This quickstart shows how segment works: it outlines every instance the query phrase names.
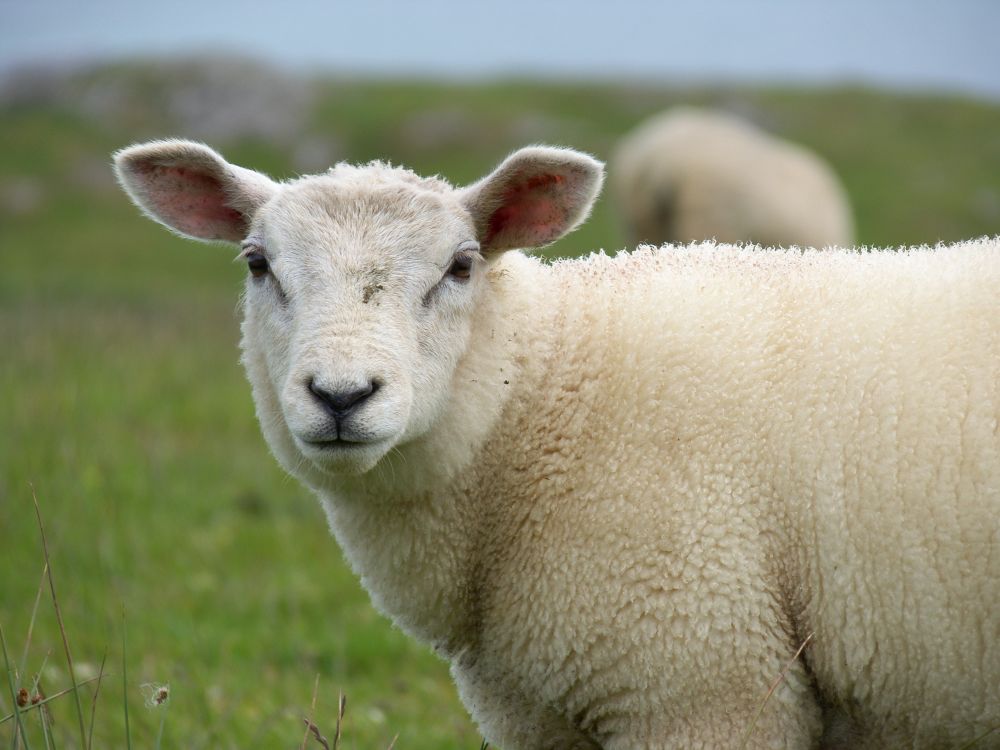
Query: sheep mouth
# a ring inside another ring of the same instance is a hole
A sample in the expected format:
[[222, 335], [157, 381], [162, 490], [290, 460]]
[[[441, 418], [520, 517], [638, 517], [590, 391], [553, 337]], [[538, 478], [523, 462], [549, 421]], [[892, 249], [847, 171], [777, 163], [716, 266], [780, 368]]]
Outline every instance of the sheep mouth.
[[301, 451], [317, 460], [323, 461], [343, 457], [376, 449], [380, 444], [384, 444], [385, 440], [376, 436], [349, 434], [345, 435], [342, 431], [339, 435], [328, 434], [324, 435], [296, 436], [296, 440]]
[[310, 449], [329, 450], [341, 450], [367, 446], [380, 441], [380, 437], [364, 429], [359, 429], [354, 426], [334, 423], [327, 428], [306, 431], [295, 436], [302, 446]]
[[372, 468], [382, 457], [389, 448], [387, 441], [375, 439], [369, 440], [346, 439], [342, 438], [307, 439], [297, 439], [302, 456], [324, 474], [336, 479], [346, 474], [351, 475], [363, 474]]
[[305, 445], [311, 448], [323, 450], [329, 450], [348, 449], [354, 447], [364, 447], [370, 445], [372, 441], [346, 439], [338, 437], [339, 438], [315, 440], [301, 440]]

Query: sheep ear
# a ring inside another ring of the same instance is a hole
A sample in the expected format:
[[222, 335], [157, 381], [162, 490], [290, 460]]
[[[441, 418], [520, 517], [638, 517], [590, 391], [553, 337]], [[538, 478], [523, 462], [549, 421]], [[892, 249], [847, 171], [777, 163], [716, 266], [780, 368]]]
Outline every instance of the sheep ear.
[[217, 240], [238, 242], [246, 237], [254, 212], [277, 191], [277, 185], [265, 175], [230, 164], [211, 148], [191, 141], [165, 140], [130, 146], [114, 154], [114, 169], [120, 184], [132, 199], [149, 217], [186, 237], [207, 241]]
[[521, 149], [510, 156], [491, 174], [463, 190], [462, 201], [473, 217], [482, 250], [496, 252], [514, 248], [533, 248], [548, 244], [567, 234], [586, 219], [602, 185], [604, 173], [602, 163], [587, 155], [573, 150], [539, 146]]

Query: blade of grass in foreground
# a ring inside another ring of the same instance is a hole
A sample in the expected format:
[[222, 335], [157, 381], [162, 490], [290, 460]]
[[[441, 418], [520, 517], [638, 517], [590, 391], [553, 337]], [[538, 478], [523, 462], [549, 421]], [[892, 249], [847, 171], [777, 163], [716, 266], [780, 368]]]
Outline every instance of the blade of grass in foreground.
[[740, 746], [740, 750], [746, 747], [759, 719], [762, 714], [767, 703], [786, 676], [789, 670], [802, 653], [815, 634], [811, 632], [805, 638], [793, 656], [786, 664], [780, 673], [777, 679], [773, 682], [743, 736]]
[[33, 484], [31, 489], [37, 520], [42, 542], [46, 568], [53, 605], [64, 647], [72, 689], [74, 696], [79, 727], [82, 750], [86, 750], [88, 747], [82, 706], [76, 680], [74, 666], [66, 632], [59, 605], [54, 583], [45, 533], [39, 506]]
[[126, 744], [127, 750], [132, 750], [131, 742], [129, 718], [128, 703], [127, 678], [126, 637], [125, 611], [123, 603], [122, 610], [122, 684], [124, 715], [126, 738]]
[[[51, 716], [48, 712], [48, 709], [43, 706], [38, 708], [38, 718], [41, 726], [43, 739], [46, 750], [53, 750], [53, 742], [50, 730], [50, 724]], [[51, 649], [46, 654], [38, 671], [33, 678], [30, 693], [32, 703], [42, 694], [41, 680], [45, 667], [51, 654]], [[29, 652], [26, 644], [25, 655]], [[44, 584], [44, 571], [43, 576], [42, 584]], [[41, 587], [38, 592], [41, 593]]]
[[16, 719], [16, 726], [14, 736], [12, 743], [12, 747], [16, 747], [18, 734], [22, 737], [25, 746], [25, 750], [30, 750], [30, 748], [28, 740], [21, 717], [21, 712], [18, 704], [17, 693], [9, 659], [6, 641], [2, 626], [0, 624], [0, 644], [2, 648], [7, 675], [7, 679], [13, 703], [13, 713]]
[[[50, 715], [47, 714], [47, 709], [43, 707], [39, 707], [38, 716], [41, 727], [46, 750], [52, 750], [53, 746], [50, 730]], [[41, 695], [41, 677], [44, 672], [46, 665], [51, 654], [51, 649], [46, 654], [38, 671], [32, 680], [32, 684], [30, 692], [32, 703]], [[27, 707], [29, 711], [35, 705], [30, 705]], [[42, 583], [44, 584], [44, 573]]]
[[167, 712], [169, 703], [162, 706], [161, 720], [159, 726], [155, 746], [155, 750], [161, 750], [161, 746]]
[[48, 570], [48, 566], [44, 565], [32, 610], [20, 667], [20, 674], [25, 674], [27, 670], [27, 664], [35, 621]]
[[319, 673], [317, 673], [314, 683], [314, 687], [310, 712], [308, 716], [305, 720], [306, 727], [300, 748], [299, 750], [306, 750], [306, 744], [307, 744], [310, 732], [310, 727], [313, 723], [313, 719], [315, 715], [315, 709], [318, 691]]
[[333, 744], [333, 750], [337, 750], [341, 737], [343, 720], [345, 713], [347, 697], [342, 692], [339, 694], [338, 709], [338, 714], [335, 729], [335, 734]]
[[51, 732], [49, 728], [49, 722], [46, 718], [46, 714], [41, 711], [39, 715], [42, 728], [45, 745], [46, 750], [54, 750]]
[[[18, 713], [25, 714], [33, 710], [39, 709], [49, 703], [73, 691], [73, 687], [69, 687], [35, 702], [26, 707]], [[15, 718], [15, 713], [0, 717], [0, 725]], [[77, 687], [81, 687], [97, 680], [100, 679], [96, 676], [79, 683]]]
[[92, 739], [95, 720], [96, 706], [103, 678], [107, 655], [107, 648], [105, 650], [97, 677], [97, 683], [92, 700], [90, 722], [87, 747], [92, 747]]
[[988, 730], [984, 733], [975, 738], [967, 744], [961, 746], [958, 750], [968, 750], [990, 735], [1000, 730], [1000, 726], [996, 726]]

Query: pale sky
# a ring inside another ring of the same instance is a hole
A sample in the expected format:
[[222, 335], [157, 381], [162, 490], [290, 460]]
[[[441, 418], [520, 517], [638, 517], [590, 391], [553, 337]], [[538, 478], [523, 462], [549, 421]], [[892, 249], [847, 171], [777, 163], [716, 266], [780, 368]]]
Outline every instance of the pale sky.
[[637, 78], [670, 81], [860, 82], [891, 87], [960, 90], [1000, 98], [1000, 0], [593, 0], [506, 0], [502, 3], [447, 0], [284, 0], [258, 4], [244, 0], [172, 0], [166, 3], [131, 0], [0, 0], [0, 72], [22, 62], [68, 62], [124, 56], [230, 52], [253, 56], [282, 67], [336, 72], [469, 78], [492, 76]]

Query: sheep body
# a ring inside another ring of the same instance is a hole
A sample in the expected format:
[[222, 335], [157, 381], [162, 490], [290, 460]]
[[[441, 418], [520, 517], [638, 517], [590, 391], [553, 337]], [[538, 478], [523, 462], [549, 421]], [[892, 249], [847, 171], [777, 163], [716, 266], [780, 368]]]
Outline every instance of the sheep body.
[[686, 242], [712, 239], [721, 242], [803, 247], [850, 246], [853, 238], [853, 222], [847, 197], [834, 172], [816, 154], [799, 145], [770, 136], [748, 122], [732, 115], [680, 106], [649, 119], [623, 138], [612, 159], [610, 171], [617, 206], [632, 242]]
[[[380, 608], [448, 658], [464, 699], [490, 740], [507, 747], [735, 747], [774, 680], [808, 635], [811, 641], [759, 718], [750, 747], [811, 747], [817, 740], [822, 710], [845, 713], [858, 734], [847, 747], [954, 747], [1000, 723], [1000, 437], [1000, 245], [983, 241], [950, 248], [870, 253], [800, 253], [703, 245], [545, 265], [510, 253], [496, 267], [502, 310], [528, 313], [504, 332], [518, 342], [503, 369], [492, 361], [459, 377], [515, 385], [492, 432], [459, 479], [418, 478], [448, 445], [466, 439], [458, 427], [441, 442], [406, 451], [392, 464], [396, 482], [320, 492], [333, 531]], [[489, 315], [472, 339], [488, 341], [498, 318]]]
[[[198, 167], [197, 197], [217, 223], [185, 220], [182, 231], [195, 237], [247, 235], [269, 252], [274, 280], [249, 280], [243, 328], [244, 359], [264, 434], [281, 463], [319, 495], [333, 533], [378, 608], [449, 661], [460, 694], [490, 742], [504, 748], [664, 748], [951, 747], [967, 743], [1000, 723], [1000, 240], [897, 252], [789, 251], [705, 244], [545, 264], [509, 248], [528, 233], [544, 242], [580, 221], [600, 181], [592, 161], [542, 148], [517, 153], [483, 182], [459, 191], [378, 164], [271, 187], [244, 227], [203, 192], [213, 180], [230, 196], [247, 178], [205, 154], [159, 145], [119, 156], [123, 183], [156, 220], [176, 223], [175, 183]], [[318, 450], [299, 436], [322, 422], [303, 385], [307, 376], [362, 358], [390, 375], [357, 419], [377, 431], [386, 402], [428, 425], [369, 462], [365, 446]], [[395, 353], [445, 364], [419, 385], [438, 405], [432, 419], [394, 393], [395, 382], [422, 376], [429, 364], [393, 371]], [[486, 257], [464, 282], [440, 273], [443, 247], [459, 246], [474, 231]], [[369, 298], [372, 256], [378, 259], [379, 296]], [[263, 190], [254, 176], [245, 200]], [[994, 734], [978, 746], [1000, 747]], [[788, 668], [772, 696], [767, 689]]]

